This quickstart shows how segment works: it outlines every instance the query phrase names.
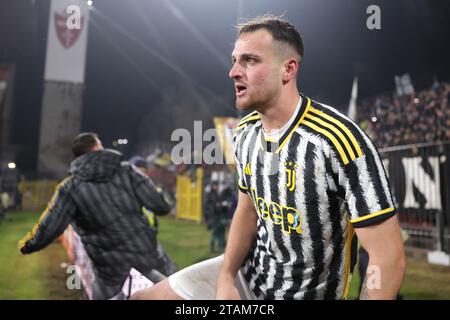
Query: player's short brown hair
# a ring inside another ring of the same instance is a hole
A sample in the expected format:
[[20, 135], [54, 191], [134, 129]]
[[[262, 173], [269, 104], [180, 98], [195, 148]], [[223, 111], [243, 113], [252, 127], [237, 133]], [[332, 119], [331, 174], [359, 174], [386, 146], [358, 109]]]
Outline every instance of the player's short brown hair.
[[302, 37], [300, 33], [292, 24], [285, 20], [280, 17], [272, 15], [262, 15], [244, 22], [237, 25], [237, 29], [238, 37], [245, 33], [250, 33], [256, 31], [260, 29], [265, 29], [272, 35], [273, 39], [286, 44], [293, 48], [300, 57], [300, 60], [303, 59], [304, 53], [304, 49]]

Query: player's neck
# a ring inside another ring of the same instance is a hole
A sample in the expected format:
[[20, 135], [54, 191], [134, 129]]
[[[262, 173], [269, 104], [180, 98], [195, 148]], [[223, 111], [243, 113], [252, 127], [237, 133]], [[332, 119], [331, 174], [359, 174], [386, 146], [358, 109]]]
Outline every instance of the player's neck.
[[265, 132], [270, 132], [278, 130], [284, 126], [290, 119], [292, 117], [301, 98], [297, 90], [285, 96], [281, 96], [277, 101], [270, 106], [258, 112], [261, 114], [262, 125]]

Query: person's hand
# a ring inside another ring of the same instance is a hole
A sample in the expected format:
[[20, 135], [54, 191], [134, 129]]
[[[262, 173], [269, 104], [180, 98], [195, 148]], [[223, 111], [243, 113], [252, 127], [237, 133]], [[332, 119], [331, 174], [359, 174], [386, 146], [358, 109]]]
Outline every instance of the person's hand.
[[24, 255], [30, 253], [27, 250], [26, 242], [23, 241], [25, 240], [21, 240], [18, 242], [18, 246], [17, 246], [20, 253]]
[[241, 298], [237, 289], [232, 279], [227, 280], [223, 279], [224, 280], [219, 280], [217, 285], [216, 298], [218, 300], [241, 300]]

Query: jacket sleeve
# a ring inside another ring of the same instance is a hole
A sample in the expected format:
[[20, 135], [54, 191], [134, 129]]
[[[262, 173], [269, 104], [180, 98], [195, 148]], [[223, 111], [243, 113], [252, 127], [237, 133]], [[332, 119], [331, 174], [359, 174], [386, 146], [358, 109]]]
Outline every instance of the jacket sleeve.
[[32, 229], [19, 243], [19, 249], [22, 254], [28, 254], [43, 249], [64, 232], [64, 231], [70, 223], [77, 209], [74, 202], [65, 186], [70, 177], [62, 181], [57, 187], [53, 196], [39, 220]]
[[165, 215], [169, 213], [173, 205], [168, 196], [164, 195], [163, 191], [155, 186], [152, 180], [144, 174], [140, 172], [137, 168], [131, 165], [131, 173], [132, 187], [134, 188], [134, 192], [140, 204], [141, 205], [152, 211], [157, 215]]

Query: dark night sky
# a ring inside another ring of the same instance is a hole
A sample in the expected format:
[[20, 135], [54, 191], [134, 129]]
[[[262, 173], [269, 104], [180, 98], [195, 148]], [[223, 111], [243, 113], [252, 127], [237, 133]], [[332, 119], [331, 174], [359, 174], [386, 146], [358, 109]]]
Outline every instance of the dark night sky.
[[[212, 116], [235, 116], [233, 83], [228, 79], [229, 58], [235, 37], [233, 26], [239, 18], [252, 17], [265, 13], [282, 14], [300, 30], [304, 37], [305, 55], [299, 77], [300, 90], [314, 99], [339, 107], [345, 107], [349, 99], [353, 75], [359, 75], [359, 98], [394, 89], [394, 76], [409, 72], [417, 89], [430, 85], [435, 74], [441, 80], [450, 80], [449, 18], [450, 14], [450, 2], [443, 0], [398, 0], [394, 1], [332, 0], [173, 0], [167, 4], [168, 0], [93, 0], [95, 9], [90, 18], [82, 125], [82, 129], [98, 132], [108, 147], [113, 139], [127, 137], [131, 143], [124, 151], [129, 156], [156, 140], [167, 140], [173, 128], [192, 126], [193, 120], [204, 120], [210, 126]], [[13, 136], [14, 142], [23, 148], [19, 155], [18, 164], [27, 171], [35, 167], [48, 22], [49, 0], [37, 0], [34, 6], [23, 4], [33, 2], [18, 0], [14, 6], [8, 1], [0, 0], [0, 18], [5, 17], [5, 8], [9, 9], [7, 21], [0, 19], [0, 54], [0, 59], [16, 61], [18, 70], [16, 85], [15, 118]], [[375, 3], [381, 7], [381, 30], [368, 30], [365, 26], [367, 16], [366, 7]], [[157, 54], [167, 60], [168, 65], [157, 59]]]

